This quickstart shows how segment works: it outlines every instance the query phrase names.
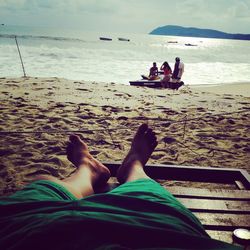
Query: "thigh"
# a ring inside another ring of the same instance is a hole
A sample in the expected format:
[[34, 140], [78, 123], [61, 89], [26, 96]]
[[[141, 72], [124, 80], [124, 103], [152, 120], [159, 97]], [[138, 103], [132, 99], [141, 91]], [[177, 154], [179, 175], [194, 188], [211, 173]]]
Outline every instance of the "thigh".
[[[39, 201], [56, 201], [73, 200], [77, 200], [70, 192], [60, 185], [52, 181], [44, 180], [40, 180], [32, 183], [24, 187], [23, 189], [18, 191], [12, 195], [4, 198], [4, 201], [15, 202]], [[0, 199], [0, 201], [3, 200], [3, 199]]]

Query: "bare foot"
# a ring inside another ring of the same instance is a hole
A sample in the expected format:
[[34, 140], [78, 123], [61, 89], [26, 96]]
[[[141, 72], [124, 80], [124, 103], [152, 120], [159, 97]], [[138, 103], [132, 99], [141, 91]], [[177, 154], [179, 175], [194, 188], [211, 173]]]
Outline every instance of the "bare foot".
[[148, 178], [144, 171], [144, 167], [151, 155], [157, 145], [157, 139], [154, 132], [149, 128], [147, 124], [142, 124], [138, 129], [134, 137], [129, 151], [122, 164], [117, 172], [117, 178], [120, 183], [122, 183], [140, 178]]
[[67, 148], [67, 156], [68, 160], [72, 162], [78, 169], [83, 168], [89, 168], [91, 172], [92, 178], [92, 182], [93, 186], [101, 185], [106, 183], [110, 177], [110, 173], [109, 169], [96, 159], [90, 154], [87, 145], [76, 135], [71, 135], [69, 139], [69, 142]]

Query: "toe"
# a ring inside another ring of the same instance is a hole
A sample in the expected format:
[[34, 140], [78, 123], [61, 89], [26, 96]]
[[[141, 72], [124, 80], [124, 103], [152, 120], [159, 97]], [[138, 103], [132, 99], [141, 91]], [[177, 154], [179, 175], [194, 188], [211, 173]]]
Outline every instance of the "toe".
[[68, 142], [66, 149], [67, 156], [68, 160], [72, 161], [73, 155], [73, 144], [70, 142]]
[[69, 139], [71, 143], [76, 144], [80, 144], [81, 140], [80, 140], [79, 136], [78, 136], [74, 134], [73, 134], [71, 135], [70, 135]]
[[79, 149], [88, 150], [88, 148], [86, 144], [82, 141], [79, 135], [73, 134], [71, 135], [70, 135], [69, 139], [71, 143], [75, 146], [81, 148]]
[[156, 142], [155, 140], [154, 143], [153, 141], [151, 145], [152, 147], [152, 151], [154, 151], [154, 150], [158, 144], [157, 140]]
[[150, 128], [149, 128], [146, 133], [146, 138], [151, 142], [156, 140], [156, 136], [154, 131], [153, 133], [153, 130]]
[[137, 131], [135, 137], [139, 137], [145, 133], [148, 129], [148, 125], [147, 124], [144, 124], [140, 125], [140, 126]]

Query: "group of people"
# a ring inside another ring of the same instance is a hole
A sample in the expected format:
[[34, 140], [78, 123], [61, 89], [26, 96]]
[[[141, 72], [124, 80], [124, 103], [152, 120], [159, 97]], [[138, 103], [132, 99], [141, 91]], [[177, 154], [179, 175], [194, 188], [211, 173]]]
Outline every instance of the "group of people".
[[[161, 65], [160, 70], [163, 71], [163, 74], [164, 76], [162, 80], [161, 79], [162, 87], [168, 88], [171, 84], [175, 83], [180, 82], [182, 76], [184, 71], [184, 63], [179, 59], [181, 58], [177, 57], [175, 59], [174, 71], [173, 72], [168, 62], [166, 61]], [[161, 73], [158, 69], [156, 62], [154, 62], [152, 67], [150, 68], [149, 75], [148, 77], [142, 76], [144, 79], [151, 80], [155, 80], [160, 79], [159, 74]]]

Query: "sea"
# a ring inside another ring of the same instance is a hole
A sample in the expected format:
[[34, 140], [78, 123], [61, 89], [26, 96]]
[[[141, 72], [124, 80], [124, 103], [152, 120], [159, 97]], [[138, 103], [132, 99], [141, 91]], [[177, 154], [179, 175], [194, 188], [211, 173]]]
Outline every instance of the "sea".
[[[250, 41], [200, 38], [169, 36], [161, 36], [145, 34], [113, 33], [100, 31], [96, 32], [70, 29], [39, 27], [18, 26], [0, 25], [0, 77], [18, 77], [23, 76], [23, 72], [16, 44], [15, 37], [16, 36], [19, 47], [22, 57], [25, 70], [28, 76], [39, 77], [57, 77], [75, 80], [81, 80], [97, 82], [112, 82], [120, 84], [128, 84], [132, 80], [137, 80], [141, 78], [141, 74], [147, 74], [153, 62], [157, 62], [159, 68], [164, 61], [169, 62], [170, 66], [174, 68], [175, 57], [180, 57], [185, 65], [185, 69], [182, 80], [189, 85], [205, 84], [250, 83]], [[101, 37], [111, 38], [113, 41], [105, 41], [98, 39]], [[117, 38], [125, 38], [130, 41], [121, 41]]]

